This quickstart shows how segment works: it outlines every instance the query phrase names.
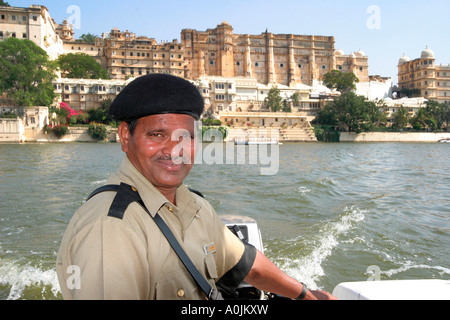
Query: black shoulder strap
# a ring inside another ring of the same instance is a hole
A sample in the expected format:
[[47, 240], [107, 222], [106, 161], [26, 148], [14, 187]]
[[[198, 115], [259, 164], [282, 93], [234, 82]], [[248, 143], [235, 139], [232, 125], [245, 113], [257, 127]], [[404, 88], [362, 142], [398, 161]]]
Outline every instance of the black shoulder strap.
[[117, 192], [109, 210], [108, 215], [117, 218], [122, 219], [125, 211], [130, 203], [135, 202], [139, 203], [149, 216], [153, 219], [168, 241], [175, 252], [194, 279], [206, 295], [208, 299], [215, 300], [223, 300], [220, 292], [212, 287], [201, 274], [192, 262], [177, 240], [168, 226], [158, 213], [153, 217], [147, 209], [138, 192], [135, 188], [122, 182], [120, 185], [106, 185], [95, 190], [88, 198], [88, 200], [100, 192], [111, 191]]

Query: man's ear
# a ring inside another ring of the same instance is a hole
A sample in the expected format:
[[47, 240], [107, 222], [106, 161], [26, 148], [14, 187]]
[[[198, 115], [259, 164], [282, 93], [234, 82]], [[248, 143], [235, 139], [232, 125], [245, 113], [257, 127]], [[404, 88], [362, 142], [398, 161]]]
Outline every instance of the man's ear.
[[121, 122], [118, 128], [118, 133], [123, 152], [127, 152], [128, 150], [128, 145], [130, 138], [131, 134], [129, 129], [128, 127], [128, 123], [123, 121], [124, 122]]

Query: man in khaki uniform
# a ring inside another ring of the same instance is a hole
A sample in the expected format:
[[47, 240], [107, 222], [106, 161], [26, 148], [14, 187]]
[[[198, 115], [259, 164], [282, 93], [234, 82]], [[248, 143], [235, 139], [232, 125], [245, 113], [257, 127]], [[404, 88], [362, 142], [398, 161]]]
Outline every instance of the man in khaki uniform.
[[188, 189], [182, 182], [192, 167], [196, 150], [195, 135], [195, 120], [199, 119], [203, 111], [203, 100], [197, 89], [187, 81], [173, 76], [153, 74], [138, 78], [128, 85], [116, 98], [110, 108], [110, 115], [121, 122], [118, 132], [125, 155], [121, 167], [108, 181], [108, 185], [126, 185], [142, 199], [142, 206], [134, 201], [122, 210], [113, 210], [117, 192], [102, 192], [95, 195], [78, 209], [65, 232], [57, 258], [56, 267], [62, 293], [64, 299], [203, 299], [207, 298], [182, 263], [152, 218], [159, 214], [165, 222], [201, 274], [212, 287], [231, 292], [244, 280], [262, 290], [278, 293], [286, 297], [306, 299], [334, 298], [326, 292], [307, 290], [306, 286], [283, 273], [261, 253], [252, 246], [241, 242], [220, 220], [212, 207], [204, 198]]

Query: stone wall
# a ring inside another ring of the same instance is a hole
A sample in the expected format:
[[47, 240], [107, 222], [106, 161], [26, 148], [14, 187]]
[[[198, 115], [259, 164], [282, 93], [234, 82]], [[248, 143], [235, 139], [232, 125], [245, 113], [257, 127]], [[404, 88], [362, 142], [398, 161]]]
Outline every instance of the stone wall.
[[431, 132], [369, 132], [365, 132], [358, 134], [350, 132], [341, 132], [340, 137], [340, 142], [437, 142], [442, 139], [450, 139], [450, 132], [435, 133]]

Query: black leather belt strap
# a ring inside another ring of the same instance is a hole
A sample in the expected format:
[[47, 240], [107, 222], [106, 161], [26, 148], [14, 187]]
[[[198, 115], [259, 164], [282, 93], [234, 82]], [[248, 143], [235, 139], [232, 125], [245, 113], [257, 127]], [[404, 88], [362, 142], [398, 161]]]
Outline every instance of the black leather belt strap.
[[192, 262], [177, 240], [168, 226], [157, 212], [154, 217], [149, 212], [136, 189], [125, 183], [121, 183], [120, 185], [106, 185], [95, 190], [88, 198], [88, 200], [100, 192], [111, 191], [117, 192], [109, 211], [108, 216], [112, 216], [117, 218], [122, 219], [125, 211], [130, 203], [135, 202], [139, 203], [142, 207], [155, 222], [164, 235], [179, 258], [205, 294], [208, 299], [213, 300], [223, 300], [223, 298], [219, 291], [211, 286], [208, 282], [201, 274]]

